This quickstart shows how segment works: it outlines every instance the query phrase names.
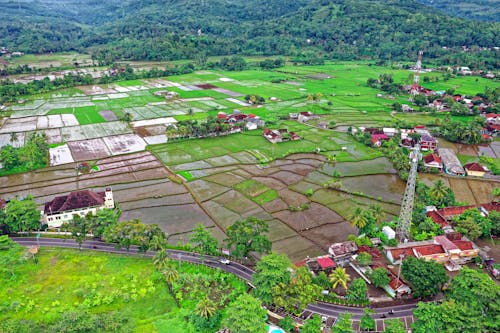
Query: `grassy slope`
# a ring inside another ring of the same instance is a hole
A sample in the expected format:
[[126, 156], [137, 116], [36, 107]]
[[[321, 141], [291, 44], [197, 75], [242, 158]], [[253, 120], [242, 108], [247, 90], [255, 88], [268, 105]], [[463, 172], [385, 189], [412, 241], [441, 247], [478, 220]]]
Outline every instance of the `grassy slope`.
[[[92, 302], [100, 298], [115, 296], [111, 303], [88, 307], [91, 312], [98, 313], [110, 311], [117, 311], [126, 315], [133, 324], [135, 332], [165, 332], [164, 328], [171, 327], [173, 332], [196, 332], [193, 328], [184, 322], [183, 316], [191, 313], [196, 303], [184, 301], [182, 310], [177, 309], [173, 300], [168, 293], [163, 283], [152, 283], [153, 266], [150, 259], [137, 256], [114, 255], [88, 251], [82, 252], [68, 249], [42, 248], [38, 256], [39, 262], [36, 266], [31, 260], [20, 260], [15, 265], [15, 276], [10, 279], [10, 274], [0, 274], [0, 309], [0, 321], [10, 318], [31, 320], [43, 323], [52, 323], [63, 313]], [[179, 274], [192, 274], [196, 273], [211, 274], [215, 272], [207, 268], [184, 264], [178, 266]], [[244, 289], [242, 283], [230, 276], [236, 288]], [[3, 250], [0, 254], [0, 262], [8, 254]], [[23, 254], [23, 248], [18, 253]], [[130, 297], [130, 301], [124, 300]]]

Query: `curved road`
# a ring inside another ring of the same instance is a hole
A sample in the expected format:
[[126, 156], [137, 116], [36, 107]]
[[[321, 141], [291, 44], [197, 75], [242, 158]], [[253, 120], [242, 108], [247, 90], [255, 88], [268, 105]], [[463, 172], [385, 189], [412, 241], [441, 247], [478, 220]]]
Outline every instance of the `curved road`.
[[[219, 257], [211, 256], [204, 256], [202, 261], [199, 254], [185, 251], [168, 249], [171, 259], [198, 264], [203, 264], [207, 266], [217, 268], [233, 274], [251, 284], [254, 271], [247, 267], [236, 262], [226, 265], [219, 262]], [[351, 314], [353, 322], [359, 320], [364, 313], [362, 308], [349, 307], [321, 302], [308, 305], [305, 311], [309, 311], [327, 317], [337, 318], [342, 314], [347, 312]], [[42, 246], [70, 248], [78, 249], [79, 245], [73, 239], [43, 238], [38, 239], [31, 237], [15, 237], [10, 238], [21, 246], [31, 246], [38, 245]], [[155, 251], [148, 251], [145, 253], [138, 253], [138, 246], [131, 246], [129, 252], [125, 249], [117, 248], [101, 241], [89, 240], [82, 243], [81, 250], [88, 250], [129, 255], [140, 255], [148, 257], [154, 256]], [[404, 319], [409, 327], [412, 316], [412, 312], [417, 304], [406, 304], [383, 308], [375, 308], [373, 318], [378, 319], [383, 318], [384, 314], [387, 318], [399, 318]], [[387, 314], [392, 310], [393, 314]]]

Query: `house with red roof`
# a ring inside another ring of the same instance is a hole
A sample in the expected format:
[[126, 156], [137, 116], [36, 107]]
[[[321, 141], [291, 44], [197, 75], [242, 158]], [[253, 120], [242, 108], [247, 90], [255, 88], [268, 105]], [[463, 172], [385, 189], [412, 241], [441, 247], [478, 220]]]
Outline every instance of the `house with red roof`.
[[389, 136], [383, 133], [381, 134], [371, 134], [371, 141], [373, 146], [375, 147], [379, 147], [381, 146], [383, 141], [387, 141], [390, 139]]
[[441, 171], [443, 167], [443, 164], [441, 159], [439, 156], [439, 155], [433, 153], [423, 157], [425, 167], [431, 168], [435, 168], [440, 170]]
[[102, 192], [94, 192], [90, 190], [86, 190], [76, 191], [64, 196], [57, 196], [52, 200], [45, 203], [43, 213], [43, 223], [47, 224], [49, 227], [58, 228], [64, 223], [72, 220], [74, 215], [77, 215], [82, 217], [88, 214], [96, 215], [97, 211], [104, 209], [110, 209], [114, 208], [114, 203], [113, 194], [111, 188], [106, 188], [106, 190]]
[[469, 163], [464, 165], [464, 168], [468, 176], [483, 177], [487, 171], [482, 165], [476, 162], [472, 162], [474, 163]]

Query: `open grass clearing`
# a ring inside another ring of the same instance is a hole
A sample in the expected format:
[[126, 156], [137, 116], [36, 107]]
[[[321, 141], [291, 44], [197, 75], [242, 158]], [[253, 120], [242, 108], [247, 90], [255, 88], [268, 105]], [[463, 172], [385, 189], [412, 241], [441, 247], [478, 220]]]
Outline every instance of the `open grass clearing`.
[[[32, 320], [41, 324], [50, 324], [56, 322], [61, 316], [86, 304], [91, 313], [100, 313], [116, 312], [126, 317], [132, 332], [165, 332], [165, 328], [175, 328], [184, 333], [198, 333], [183, 317], [193, 311], [198, 299], [191, 299], [193, 295], [184, 295], [181, 309], [177, 308], [164, 283], [154, 280], [152, 259], [139, 256], [129, 256], [56, 248], [42, 248], [37, 256], [39, 262], [35, 265], [31, 259], [17, 261], [11, 269], [15, 271], [17, 279], [9, 279], [8, 275], [0, 276], [1, 284], [7, 287], [0, 290], [1, 305], [7, 305], [0, 314], [0, 321], [9, 318], [21, 320]], [[222, 273], [202, 266], [179, 263], [175, 265], [181, 277], [200, 275], [212, 277]], [[244, 283], [228, 273], [225, 277], [232, 289], [242, 292], [246, 291]], [[21, 249], [18, 254], [22, 257], [25, 250]], [[4, 251], [0, 256], [6, 256]]]

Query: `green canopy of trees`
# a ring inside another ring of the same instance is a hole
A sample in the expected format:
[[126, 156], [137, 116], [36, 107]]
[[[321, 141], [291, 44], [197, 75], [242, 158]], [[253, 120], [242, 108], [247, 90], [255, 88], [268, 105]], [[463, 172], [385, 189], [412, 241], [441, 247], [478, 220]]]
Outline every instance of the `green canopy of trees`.
[[418, 259], [414, 257], [409, 257], [404, 259], [402, 264], [401, 271], [404, 279], [410, 283], [412, 288], [414, 297], [427, 297], [435, 295], [440, 292], [442, 286], [448, 281], [444, 266], [433, 261], [425, 261], [425, 259]]

